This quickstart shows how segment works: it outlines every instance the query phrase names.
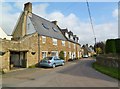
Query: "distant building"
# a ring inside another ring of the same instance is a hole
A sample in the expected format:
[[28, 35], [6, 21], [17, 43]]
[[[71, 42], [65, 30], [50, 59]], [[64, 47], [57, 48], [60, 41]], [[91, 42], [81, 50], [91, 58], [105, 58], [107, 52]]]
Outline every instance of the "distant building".
[[82, 47], [83, 52], [82, 50], [82, 55], [88, 55], [89, 57], [94, 55], [95, 54], [94, 49], [92, 46], [88, 46], [88, 44], [84, 45]]
[[11, 40], [12, 36], [8, 36], [3, 30], [0, 26], [0, 38], [3, 39]]

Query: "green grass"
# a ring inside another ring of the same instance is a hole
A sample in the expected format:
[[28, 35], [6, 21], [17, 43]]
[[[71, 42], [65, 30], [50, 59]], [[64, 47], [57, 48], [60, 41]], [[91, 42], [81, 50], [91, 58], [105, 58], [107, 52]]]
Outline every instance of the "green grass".
[[92, 67], [96, 69], [98, 71], [105, 74], [117, 79], [120, 80], [120, 70], [117, 69], [119, 68], [113, 68], [101, 65], [95, 62], [92, 64]]

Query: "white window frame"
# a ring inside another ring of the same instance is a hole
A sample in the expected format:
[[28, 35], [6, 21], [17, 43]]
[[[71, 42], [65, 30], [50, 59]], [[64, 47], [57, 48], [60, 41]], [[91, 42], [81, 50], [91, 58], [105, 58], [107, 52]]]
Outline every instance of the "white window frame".
[[52, 53], [56, 53], [57, 58], [58, 56], [58, 51], [51, 51], [51, 55]]
[[43, 53], [46, 53], [45, 57], [47, 57], [47, 55], [48, 51], [42, 51], [42, 59], [43, 57]]
[[53, 42], [53, 45], [57, 45], [57, 39], [52, 38]]
[[70, 35], [70, 39], [73, 40], [73, 37], [74, 36]]
[[65, 35], [68, 39], [69, 37], [68, 33], [65, 33]]
[[71, 58], [71, 52], [69, 52], [69, 58]]
[[66, 51], [64, 51], [64, 57], [66, 57]]
[[46, 42], [46, 37], [44, 36], [42, 36], [42, 43], [45, 44]]
[[62, 46], [65, 46], [65, 41], [62, 41]]

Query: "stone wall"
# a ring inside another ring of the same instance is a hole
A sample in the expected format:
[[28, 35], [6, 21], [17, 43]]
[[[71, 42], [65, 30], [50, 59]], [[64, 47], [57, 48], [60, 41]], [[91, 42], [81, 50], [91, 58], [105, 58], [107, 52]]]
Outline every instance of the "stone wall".
[[0, 48], [0, 52], [1, 51], [5, 52], [5, 54], [1, 56], [1, 63], [2, 61], [1, 65], [2, 63], [1, 69], [9, 70], [10, 64], [9, 65], [10, 61], [9, 63], [10, 59], [10, 51], [8, 51], [12, 49], [13, 50], [19, 50], [19, 42], [7, 40], [6, 39], [2, 39], [0, 43], [2, 48], [1, 50]]
[[[38, 63], [38, 34], [36, 33], [29, 35], [20, 40], [20, 51], [24, 50], [28, 50], [27, 55], [26, 53], [27, 58], [26, 56], [27, 60], [27, 67], [29, 67], [30, 66]], [[34, 53], [36, 54], [31, 54]]]
[[105, 54], [107, 55], [100, 55], [96, 57], [96, 62], [102, 65], [110, 67], [119, 68], [120, 68], [120, 56], [118, 55], [109, 55]]
[[[14, 41], [2, 39], [0, 43], [2, 47], [0, 50], [1, 51], [5, 52], [5, 54], [1, 56], [0, 55], [0, 59], [2, 66], [1, 65], [2, 69], [4, 69], [9, 70], [10, 68], [10, 52], [13, 51], [21, 52], [23, 51], [27, 51], [26, 57], [27, 61], [27, 67], [28, 67], [37, 63], [38, 61], [38, 35], [39, 34], [36, 33], [26, 36], [18, 41]], [[32, 52], [36, 52], [35, 53], [33, 56]]]

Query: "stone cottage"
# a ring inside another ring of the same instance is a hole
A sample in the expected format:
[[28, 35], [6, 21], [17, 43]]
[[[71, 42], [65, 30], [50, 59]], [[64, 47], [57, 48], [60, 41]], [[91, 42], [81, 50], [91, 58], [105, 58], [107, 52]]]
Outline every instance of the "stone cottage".
[[57, 25], [57, 21], [49, 21], [33, 13], [32, 12], [32, 3], [29, 2], [24, 5], [24, 10], [21, 14], [17, 22], [14, 30], [12, 33], [13, 38], [10, 40], [1, 39], [2, 49], [1, 51], [5, 52], [2, 55], [2, 69], [5, 69], [9, 70], [13, 67], [10, 66], [12, 65], [15, 67], [28, 67], [36, 64], [45, 57], [50, 56], [59, 56], [60, 51], [64, 51], [64, 56], [66, 61], [70, 60], [68, 59], [73, 59], [81, 57], [80, 53], [81, 47], [80, 49], [79, 39], [75, 34], [74, 36], [72, 31], [68, 32], [68, 30], [64, 29], [59, 29], [61, 28]]

